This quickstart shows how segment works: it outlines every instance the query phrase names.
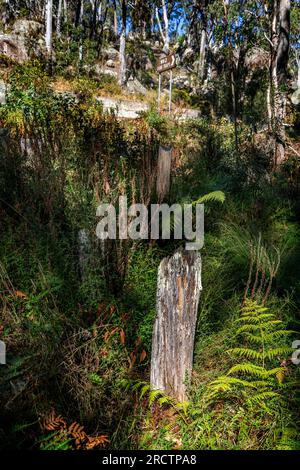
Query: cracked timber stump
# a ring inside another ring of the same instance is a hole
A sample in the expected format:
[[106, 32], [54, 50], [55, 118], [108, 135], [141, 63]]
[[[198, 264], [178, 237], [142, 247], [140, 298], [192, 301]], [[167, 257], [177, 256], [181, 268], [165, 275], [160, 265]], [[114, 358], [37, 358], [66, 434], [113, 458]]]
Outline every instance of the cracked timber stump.
[[157, 313], [155, 321], [152, 342], [151, 373], [150, 383], [152, 389], [158, 389], [180, 401], [186, 401], [186, 383], [190, 382], [192, 369], [195, 331], [200, 293], [202, 289], [201, 280], [201, 257], [199, 252], [179, 250], [172, 257], [163, 259], [158, 269], [157, 300]]

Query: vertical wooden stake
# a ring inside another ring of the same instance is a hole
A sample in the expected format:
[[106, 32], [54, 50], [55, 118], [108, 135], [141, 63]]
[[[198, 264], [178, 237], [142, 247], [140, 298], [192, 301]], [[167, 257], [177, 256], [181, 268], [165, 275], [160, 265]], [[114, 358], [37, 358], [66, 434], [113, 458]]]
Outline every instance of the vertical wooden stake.
[[161, 73], [159, 73], [159, 77], [158, 92], [158, 113], [160, 113], [160, 108], [161, 92]]
[[157, 170], [157, 184], [156, 182], [157, 198], [158, 202], [160, 203], [165, 199], [169, 192], [170, 187], [171, 165], [172, 153], [172, 149], [173, 148], [161, 145], [159, 147], [158, 163]]
[[172, 257], [163, 259], [158, 269], [157, 294], [157, 314], [153, 331], [150, 381], [152, 389], [158, 389], [180, 401], [187, 400], [186, 385], [190, 382], [193, 362], [194, 341], [199, 299], [202, 288], [201, 281], [201, 257], [199, 251], [187, 251], [180, 248]]
[[171, 69], [170, 72], [170, 76], [169, 93], [169, 115], [171, 114], [172, 100], [172, 88], [173, 74]]

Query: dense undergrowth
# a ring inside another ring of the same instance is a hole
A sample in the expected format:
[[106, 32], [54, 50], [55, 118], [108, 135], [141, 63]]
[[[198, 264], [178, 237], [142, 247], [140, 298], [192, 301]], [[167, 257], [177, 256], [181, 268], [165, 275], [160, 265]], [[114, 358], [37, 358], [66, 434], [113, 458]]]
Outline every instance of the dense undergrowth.
[[[111, 448], [174, 449], [250, 449], [299, 448], [299, 369], [290, 362], [292, 341], [299, 330], [299, 297], [300, 293], [299, 172], [291, 161], [270, 177], [270, 156], [255, 139], [251, 128], [241, 124], [238, 151], [235, 144], [233, 124], [221, 117], [212, 122], [207, 117], [175, 126], [152, 111], [136, 122], [119, 122], [113, 115], [104, 115], [101, 108], [88, 93], [76, 98], [54, 93], [44, 72], [35, 65], [12, 69], [7, 105], [0, 107], [1, 128], [0, 189], [1, 244], [0, 249], [1, 317], [0, 335], [7, 345], [8, 364], [0, 369], [1, 413], [0, 435], [2, 449], [23, 448], [59, 449], [107, 447]], [[176, 150], [170, 202], [191, 202], [212, 191], [224, 191], [225, 203], [214, 201], [206, 203], [206, 233], [203, 251], [203, 291], [199, 308], [193, 377], [188, 404], [179, 405], [163, 395], [152, 396], [147, 387], [155, 306], [157, 268], [162, 258], [173, 252], [176, 242], [113, 242], [104, 255], [95, 236], [97, 204], [101, 201], [117, 201], [119, 194], [126, 194], [130, 201], [149, 203], [154, 199], [157, 143], [171, 139]], [[242, 305], [247, 305], [259, 320], [248, 318], [248, 329], [240, 330]], [[78, 231], [84, 229], [88, 241], [81, 264]], [[262, 314], [282, 323], [257, 329]], [[259, 333], [252, 346], [244, 333]]]

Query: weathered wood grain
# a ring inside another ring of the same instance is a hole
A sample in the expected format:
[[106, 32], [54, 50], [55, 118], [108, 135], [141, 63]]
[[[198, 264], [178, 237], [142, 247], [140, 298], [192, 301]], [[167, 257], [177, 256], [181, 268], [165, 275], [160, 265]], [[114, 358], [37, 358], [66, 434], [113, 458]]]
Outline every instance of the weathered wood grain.
[[158, 162], [157, 175], [157, 186], [156, 184], [158, 202], [162, 202], [169, 193], [170, 185], [171, 161], [172, 155], [172, 151], [171, 147], [167, 147], [160, 145], [159, 148]]
[[157, 290], [157, 315], [155, 320], [152, 343], [151, 374], [150, 381], [152, 389], [159, 389], [180, 401], [186, 400], [186, 384], [190, 382], [192, 369], [195, 331], [200, 293], [202, 289], [201, 280], [201, 257], [198, 251], [187, 251], [180, 249], [172, 257], [164, 259], [159, 266]]

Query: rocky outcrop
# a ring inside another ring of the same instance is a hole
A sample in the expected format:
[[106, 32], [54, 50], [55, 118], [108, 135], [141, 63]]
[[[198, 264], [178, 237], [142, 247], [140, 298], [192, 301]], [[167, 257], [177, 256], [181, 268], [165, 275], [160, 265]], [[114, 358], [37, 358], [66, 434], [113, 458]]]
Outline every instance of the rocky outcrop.
[[298, 89], [294, 91], [294, 92], [291, 96], [291, 101], [294, 106], [299, 106], [300, 104], [300, 88], [298, 88]]
[[148, 105], [145, 103], [137, 102], [126, 100], [119, 100], [103, 97], [98, 97], [97, 100], [102, 103], [104, 111], [109, 112], [116, 114], [116, 116], [120, 118], [135, 119], [140, 117], [141, 113], [148, 110]]
[[[41, 31], [42, 25], [36, 21], [22, 20], [17, 20], [14, 25], [11, 33], [7, 33], [0, 32], [0, 54], [4, 55], [10, 59], [19, 63], [25, 62], [29, 58], [28, 55], [27, 40], [37, 35]], [[36, 42], [41, 48], [41, 42], [37, 40]]]
[[43, 26], [40, 22], [30, 20], [20, 19], [15, 22], [13, 26], [13, 33], [17, 35], [22, 35], [27, 37], [38, 34], [42, 31]]
[[127, 91], [128, 89], [129, 93], [136, 94], [146, 95], [147, 91], [147, 90], [141, 83], [137, 78], [130, 76], [127, 82]]
[[181, 69], [177, 71], [176, 70], [176, 74], [173, 78], [173, 84], [179, 89], [189, 88], [190, 86], [190, 78], [186, 70], [185, 69]]
[[28, 56], [24, 38], [21, 36], [13, 34], [6, 34], [0, 33], [0, 54], [2, 54], [14, 61], [21, 63], [28, 60]]
[[102, 55], [104, 59], [108, 60], [112, 60], [115, 61], [119, 60], [119, 51], [116, 49], [112, 47], [108, 47], [102, 51]]

